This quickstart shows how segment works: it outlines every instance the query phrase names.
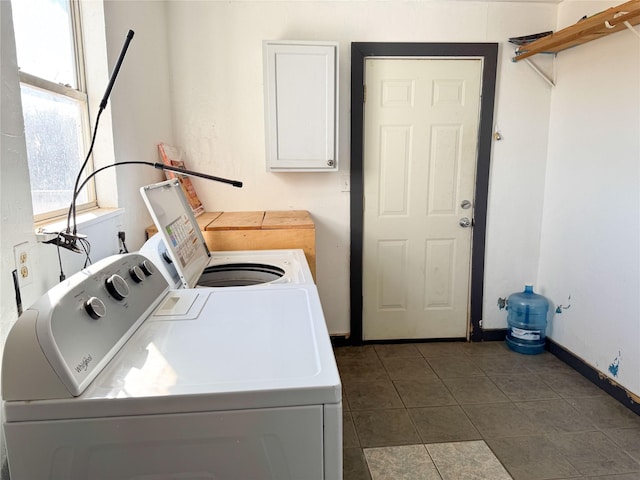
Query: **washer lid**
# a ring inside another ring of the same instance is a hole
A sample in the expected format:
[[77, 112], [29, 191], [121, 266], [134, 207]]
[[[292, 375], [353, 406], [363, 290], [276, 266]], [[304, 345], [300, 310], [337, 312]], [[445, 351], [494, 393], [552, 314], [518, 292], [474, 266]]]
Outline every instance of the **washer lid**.
[[178, 178], [159, 183], [142, 187], [141, 194], [172, 259], [180, 278], [182, 288], [195, 288], [197, 282], [209, 261], [210, 254], [191, 208], [185, 196]]

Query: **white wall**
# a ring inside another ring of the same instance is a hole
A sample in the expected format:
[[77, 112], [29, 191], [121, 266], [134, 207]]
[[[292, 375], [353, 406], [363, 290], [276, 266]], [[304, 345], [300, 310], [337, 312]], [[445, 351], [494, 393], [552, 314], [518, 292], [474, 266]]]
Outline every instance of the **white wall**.
[[[552, 94], [551, 116], [539, 278], [543, 293], [557, 304], [572, 305], [552, 318], [548, 332], [551, 338], [609, 377], [614, 377], [608, 367], [619, 359], [617, 381], [631, 391], [640, 394], [640, 174], [640, 41], [628, 30], [560, 53], [557, 60], [557, 86]], [[619, 3], [572, 1], [560, 4], [558, 27], [570, 25], [583, 15], [589, 15]]]
[[[530, 5], [525, 11], [525, 5], [496, 3], [491, 8], [495, 12], [489, 27], [496, 40], [501, 42], [501, 53], [496, 90], [496, 108], [494, 123], [503, 140], [493, 142], [490, 176], [487, 222], [483, 308], [483, 329], [506, 328], [506, 312], [498, 307], [497, 300], [522, 289], [527, 282], [536, 284], [540, 242], [540, 229], [543, 200], [551, 88], [535, 72], [522, 62], [513, 63], [515, 47], [505, 42], [506, 38], [554, 29], [556, 5]], [[550, 72], [552, 65], [549, 58], [539, 57], [531, 60], [546, 72]]]
[[0, 341], [2, 346], [10, 327], [17, 316], [11, 272], [16, 268], [14, 260], [13, 246], [25, 242], [35, 243], [33, 224], [33, 212], [29, 190], [29, 179], [26, 158], [26, 148], [15, 50], [15, 46], [11, 16], [11, 6], [9, 2], [0, 2], [0, 33], [1, 37], [0, 100], [2, 106], [0, 125], [0, 210], [1, 214], [0, 229], [0, 256], [2, 268], [0, 278], [1, 293], [0, 304]]
[[[1, 114], [0, 127], [0, 256], [1, 263], [0, 286], [0, 352], [2, 351], [6, 337], [17, 315], [11, 272], [15, 269], [13, 246], [28, 241], [33, 247], [35, 240], [32, 218], [33, 212], [29, 190], [24, 186], [29, 184], [22, 114], [13, 29], [10, 3], [2, 1], [0, 5], [0, 40], [1, 44], [0, 93]], [[0, 434], [0, 460], [5, 464], [4, 435]], [[36, 260], [34, 251], [32, 260]], [[3, 414], [0, 410], [0, 421]], [[19, 184], [23, 188], [15, 188]]]
[[[490, 187], [484, 317], [485, 327], [496, 328], [506, 326], [506, 314], [495, 307], [497, 298], [519, 289], [526, 280], [536, 280], [550, 94], [549, 88], [524, 65], [510, 63], [513, 47], [506, 43], [506, 38], [549, 29], [555, 25], [556, 5], [540, 3], [442, 2], [274, 1], [210, 2], [172, 1], [167, 3], [176, 141], [186, 150], [188, 163], [194, 169], [246, 182], [243, 189], [196, 181], [198, 193], [208, 210], [308, 209], [317, 225], [317, 281], [330, 332], [349, 333], [349, 194], [341, 191], [340, 177], [350, 172], [350, 43], [356, 41], [395, 42], [501, 42], [496, 115], [505, 140], [495, 146]], [[262, 40], [331, 40], [340, 42], [339, 173], [269, 173], [265, 171], [262, 64]]]
[[[173, 142], [173, 118], [170, 85], [170, 67], [166, 29], [165, 3], [160, 1], [132, 1], [106, 0], [104, 9], [110, 72], [119, 55], [127, 33], [131, 28], [135, 33], [111, 96], [111, 106], [113, 121], [114, 155], [116, 161], [141, 160], [151, 162], [159, 161], [157, 146], [160, 142]], [[166, 179], [161, 171], [145, 166], [118, 166], [117, 189], [118, 206], [127, 209], [123, 219], [123, 226], [128, 238], [127, 244], [130, 250], [138, 249], [144, 241], [145, 228], [153, 223], [139, 193], [139, 187]]]

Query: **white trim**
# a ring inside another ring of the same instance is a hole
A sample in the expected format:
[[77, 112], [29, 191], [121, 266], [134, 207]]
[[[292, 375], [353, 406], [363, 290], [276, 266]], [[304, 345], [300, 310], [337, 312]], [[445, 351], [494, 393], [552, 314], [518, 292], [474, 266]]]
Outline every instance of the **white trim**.
[[[122, 208], [97, 208], [82, 213], [77, 216], [76, 223], [78, 231], [81, 231], [88, 227], [98, 224], [115, 217], [121, 216], [126, 211]], [[60, 232], [67, 228], [66, 218], [50, 222], [43, 222], [36, 224], [36, 237], [38, 242], [45, 242], [54, 238]]]

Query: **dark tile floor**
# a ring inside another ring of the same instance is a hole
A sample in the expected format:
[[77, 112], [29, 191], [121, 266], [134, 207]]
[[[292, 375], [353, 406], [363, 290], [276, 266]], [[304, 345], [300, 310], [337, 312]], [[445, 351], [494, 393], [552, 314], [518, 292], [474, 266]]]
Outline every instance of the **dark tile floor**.
[[[568, 479], [613, 480], [640, 480], [640, 417], [615, 400], [548, 352], [531, 356], [518, 354], [509, 350], [503, 342], [466, 343], [462, 342], [370, 345], [358, 347], [335, 347], [335, 353], [343, 384], [344, 432], [344, 480], [395, 479], [492, 480], [511, 477], [515, 480]], [[497, 474], [480, 466], [469, 466], [467, 473], [452, 473], [444, 468], [446, 457], [441, 462], [433, 454], [446, 455], [457, 448], [485, 449], [488, 454], [497, 458], [508, 474]], [[407, 455], [420, 463], [411, 464], [412, 460], [399, 461], [399, 455]]]

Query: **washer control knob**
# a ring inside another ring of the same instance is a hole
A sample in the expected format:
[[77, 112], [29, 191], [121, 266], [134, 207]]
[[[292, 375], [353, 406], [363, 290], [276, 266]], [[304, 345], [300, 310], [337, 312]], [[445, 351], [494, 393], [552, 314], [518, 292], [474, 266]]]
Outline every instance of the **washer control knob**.
[[102, 300], [94, 296], [89, 298], [84, 304], [84, 308], [91, 318], [96, 320], [101, 318], [105, 316], [106, 312], [106, 307]]
[[145, 261], [141, 262], [140, 267], [144, 273], [148, 276], [150, 276], [156, 273], [156, 269], [154, 265], [151, 261], [147, 260], [143, 260]]
[[169, 254], [166, 251], [162, 253], [162, 257], [167, 264], [172, 264], [173, 262], [173, 261]]
[[113, 274], [106, 280], [105, 284], [108, 291], [116, 300], [121, 301], [129, 295], [129, 286], [124, 278], [117, 274]]
[[135, 283], [140, 283], [145, 279], [145, 275], [143, 270], [139, 265], [138, 267], [137, 265], [130, 268], [129, 273], [132, 279]]

